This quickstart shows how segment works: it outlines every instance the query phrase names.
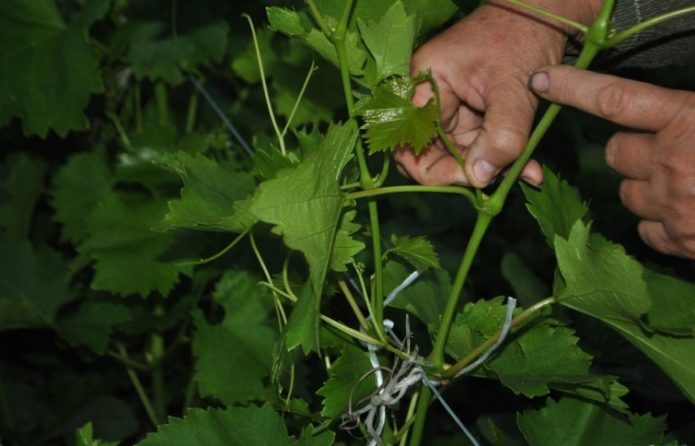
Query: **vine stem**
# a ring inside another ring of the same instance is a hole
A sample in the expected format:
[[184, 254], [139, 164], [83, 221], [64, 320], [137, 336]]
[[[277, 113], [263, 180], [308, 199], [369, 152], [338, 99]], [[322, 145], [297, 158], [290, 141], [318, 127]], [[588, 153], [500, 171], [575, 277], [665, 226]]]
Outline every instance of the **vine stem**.
[[[561, 106], [552, 103], [546, 111], [530, 137], [521, 155], [514, 163], [509, 172], [500, 185], [490, 197], [483, 200], [483, 204], [478, 211], [478, 216], [454, 282], [436, 338], [434, 346], [429, 358], [435, 367], [442, 368], [444, 360], [444, 353], [453, 319], [455, 316], [462, 289], [481, 243], [493, 219], [501, 212], [511, 189], [516, 183], [524, 167], [561, 110]], [[610, 27], [610, 20], [615, 0], [606, 0], [597, 18], [586, 33], [586, 42], [574, 67], [586, 69], [600, 51], [607, 40]], [[421, 386], [421, 394], [417, 409], [412, 434], [411, 446], [419, 446], [421, 443], [431, 392], [427, 386]]]
[[[128, 376], [136, 392], [151, 423], [156, 427], [159, 423], [154, 408], [139, 378], [134, 370], [130, 367], [126, 365], [125, 367]], [[120, 355], [125, 358], [128, 358], [128, 354], [123, 345], [119, 343], [117, 347]]]
[[[385, 342], [386, 338], [383, 328], [383, 266], [381, 260], [381, 237], [377, 201], [371, 200], [367, 203], [370, 222], [370, 232], [372, 243], [372, 253], [374, 261], [374, 291], [371, 297], [371, 306], [377, 329], [376, 333], [381, 341]], [[354, 0], [346, 0], [343, 12], [335, 32], [331, 35], [336, 51], [346, 105], [352, 124], [357, 128], [357, 122], [354, 116], [354, 104], [346, 45], [347, 29], [354, 5]], [[373, 189], [375, 185], [374, 180], [368, 168], [364, 151], [360, 138], [358, 138], [355, 151], [360, 173], [360, 184], [364, 190]], [[314, 14], [317, 20], [322, 20], [317, 10]], [[314, 2], [309, 1], [310, 8]]]
[[188, 266], [193, 265], [195, 266], [205, 264], [213, 261], [221, 257], [225, 254], [240, 242], [249, 232], [252, 228], [252, 226], [244, 230], [242, 233], [241, 233], [226, 246], [221, 250], [213, 255], [209, 257], [200, 259], [196, 261], [190, 261], [177, 263], [176, 266]]
[[405, 185], [401, 186], [394, 186], [384, 187], [348, 193], [343, 196], [349, 200], [373, 197], [384, 195], [402, 193], [432, 193], [455, 194], [464, 196], [474, 207], [478, 208], [478, 201], [476, 198], [475, 193], [468, 189], [460, 186], [433, 186], [411, 185]]

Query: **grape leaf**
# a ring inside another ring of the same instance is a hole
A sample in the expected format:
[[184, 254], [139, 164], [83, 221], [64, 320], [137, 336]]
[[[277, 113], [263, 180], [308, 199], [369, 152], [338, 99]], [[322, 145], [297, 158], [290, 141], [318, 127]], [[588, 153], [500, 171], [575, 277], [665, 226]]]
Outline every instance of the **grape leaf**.
[[82, 241], [86, 235], [86, 218], [104, 194], [111, 190], [111, 175], [104, 156], [101, 152], [91, 152], [81, 153], [71, 156], [66, 164], [58, 171], [53, 180], [52, 203], [55, 210], [54, 219], [62, 224], [61, 233], [62, 239], [74, 243]]
[[345, 349], [341, 355], [331, 366], [329, 370], [329, 378], [316, 393], [324, 397], [321, 415], [326, 418], [337, 418], [347, 411], [351, 393], [353, 403], [358, 401], [375, 389], [376, 385], [375, 378], [371, 377], [357, 383], [358, 378], [372, 368], [370, 361], [366, 353], [349, 349]]
[[361, 252], [365, 247], [364, 243], [353, 238], [353, 234], [360, 230], [361, 226], [353, 221], [357, 213], [355, 209], [343, 213], [340, 224], [336, 233], [331, 260], [330, 269], [336, 271], [347, 271], [347, 265], [353, 261], [354, 256]]
[[289, 437], [282, 419], [268, 404], [261, 407], [251, 406], [243, 408], [219, 409], [202, 409], [194, 408], [189, 410], [184, 418], [170, 417], [167, 424], [158, 426], [157, 432], [148, 434], [137, 446], [211, 446], [215, 445], [238, 446], [256, 445], [261, 446], [291, 446], [293, 443]]
[[[559, 236], [555, 237], [555, 249], [561, 274], [556, 285], [558, 302], [563, 305], [596, 318], [609, 325], [657, 364], [691, 400], [695, 401], [695, 352], [695, 338], [649, 332], [644, 317], [652, 307], [653, 303], [665, 299], [678, 299], [679, 296], [650, 296], [650, 289], [646, 282], [642, 265], [626, 254], [621, 246], [610, 243], [600, 236], [590, 233], [590, 227], [578, 220], [566, 240]], [[682, 325], [693, 327], [692, 311], [691, 318], [684, 320], [677, 316], [666, 320], [672, 328]], [[661, 288], [663, 282], [652, 285]]]
[[[299, 340], [305, 350], [314, 348], [317, 344], [318, 314], [325, 276], [329, 266], [344, 200], [340, 191], [340, 177], [343, 169], [350, 159], [358, 131], [350, 124], [330, 126], [319, 150], [308, 155], [297, 167], [280, 171], [276, 178], [261, 183], [252, 198], [238, 205], [240, 214], [247, 213], [259, 220], [273, 225], [273, 232], [282, 235], [285, 243], [289, 248], [301, 251], [309, 264], [310, 270], [311, 295], [300, 296], [300, 300], [311, 297], [312, 305], [300, 307], [306, 311], [311, 310], [312, 329], [313, 335], [309, 336], [306, 326], [302, 325], [301, 336], [289, 336], [288, 339]], [[288, 348], [296, 347], [295, 342], [288, 342]], [[290, 334], [295, 326], [291, 323], [288, 327]], [[303, 316], [289, 321], [306, 320]]]
[[73, 345], [85, 345], [98, 354], [105, 354], [112, 330], [115, 326], [129, 321], [131, 317], [130, 313], [126, 307], [117, 303], [94, 299], [83, 302], [76, 311], [68, 315], [63, 316], [57, 323], [57, 331], [61, 337]]
[[3, 68], [0, 72], [0, 126], [6, 124], [12, 116], [22, 119], [24, 134], [45, 137], [51, 129], [61, 136], [65, 136], [69, 131], [89, 129], [89, 123], [83, 112], [92, 94], [103, 91], [98, 54], [89, 42], [87, 34], [92, 24], [107, 13], [110, 2], [106, 0], [89, 0], [75, 20], [68, 24], [62, 18], [53, 0], [3, 0], [0, 4], [0, 64]]
[[531, 214], [538, 222], [549, 244], [553, 246], [555, 233], [566, 239], [569, 234], [573, 225], [576, 221], [584, 218], [588, 211], [587, 205], [579, 199], [576, 192], [567, 182], [562, 180], [548, 168], [544, 166], [543, 170], [544, 180], [540, 191], [522, 183], [522, 189], [527, 201], [527, 208]]
[[43, 183], [47, 165], [40, 159], [32, 157], [25, 153], [20, 152], [9, 157], [0, 172], [0, 176], [6, 179], [0, 186], [0, 227], [5, 233], [8, 238], [19, 239], [25, 239], [29, 237], [32, 221], [33, 212], [37, 201], [43, 189]]
[[265, 149], [260, 149], [255, 152], [253, 160], [254, 162], [254, 166], [259, 176], [264, 180], [269, 180], [275, 178], [278, 171], [297, 165], [299, 162], [296, 158], [283, 155], [280, 150], [272, 146]]
[[259, 286], [255, 278], [243, 271], [230, 271], [225, 274], [217, 284], [212, 298], [223, 307], [225, 314], [224, 318], [220, 324], [211, 324], [206, 321], [204, 315], [199, 311], [194, 314], [196, 329], [193, 341], [193, 350], [196, 358], [195, 375], [201, 396], [214, 397], [228, 405], [238, 404], [266, 398], [269, 393], [263, 381], [270, 375], [274, 344], [277, 336], [269, 324], [268, 315], [272, 306], [270, 297], [266, 289]]
[[59, 307], [73, 299], [68, 287], [68, 277], [65, 263], [58, 253], [46, 248], [35, 251], [27, 240], [7, 240], [0, 238], [0, 316], [0, 331], [20, 328], [53, 326], [54, 317]]
[[410, 145], [416, 154], [420, 153], [426, 148], [436, 135], [436, 127], [439, 117], [439, 111], [433, 98], [422, 107], [417, 107], [411, 101], [414, 91], [414, 84], [410, 79], [397, 77], [387, 80], [375, 88], [372, 92], [372, 96], [361, 101], [356, 105], [355, 114], [363, 117], [364, 123], [362, 128], [366, 130], [366, 138], [369, 144], [370, 154], [382, 151], [389, 151], [402, 146]]
[[184, 76], [182, 70], [194, 70], [201, 66], [220, 62], [226, 49], [227, 41], [228, 25], [224, 22], [218, 22], [203, 26], [189, 33], [157, 40], [155, 31], [160, 29], [149, 22], [141, 25], [149, 28], [153, 31], [134, 33], [130, 43], [131, 47], [128, 57], [132, 65], [133, 71], [139, 78], [147, 78], [153, 81], [163, 80], [173, 85], [178, 85], [184, 81]]
[[531, 446], [552, 445], [585, 446], [627, 444], [661, 444], [666, 426], [664, 417], [654, 417], [649, 414], [641, 415], [634, 414], [625, 419], [595, 404], [571, 398], [564, 398], [556, 402], [550, 398], [545, 407], [539, 410], [529, 411], [517, 415], [517, 422], [526, 439]]
[[253, 192], [255, 184], [251, 176], [246, 173], [234, 171], [201, 154], [191, 155], [180, 151], [169, 161], [169, 167], [173, 168], [181, 177], [184, 183], [180, 199], [173, 200], [168, 203], [169, 211], [161, 222], [157, 225], [157, 229], [169, 229], [182, 228], [215, 231], [222, 231], [241, 232], [248, 223], [239, 220], [234, 214], [235, 202], [248, 196]]
[[[555, 383], [585, 383], [596, 379], [589, 374], [591, 356], [577, 346], [578, 340], [570, 329], [558, 326], [556, 322], [546, 321], [524, 329], [507, 341], [484, 366], [498, 377], [503, 384], [515, 392], [530, 397], [540, 396], [549, 393], [549, 386]], [[506, 312], [502, 297], [491, 300], [481, 300], [475, 303], [469, 303], [454, 321], [446, 350], [456, 358], [462, 358], [488, 338], [499, 332]]]
[[393, 246], [387, 250], [393, 253], [404, 259], [419, 271], [423, 272], [430, 268], [437, 269], [441, 269], [438, 256], [431, 242], [422, 236], [416, 237], [392, 235], [390, 240]]
[[393, 75], [405, 77], [409, 75], [410, 69], [410, 60], [413, 49], [417, 27], [415, 17], [406, 13], [403, 3], [399, 0], [390, 7], [380, 21], [372, 21], [366, 22], [358, 17], [357, 21], [360, 33], [376, 64], [375, 84]]
[[497, 356], [486, 365], [498, 376], [503, 384], [511, 389], [516, 393], [531, 397], [546, 395], [549, 391], [548, 387], [551, 383], [564, 382], [586, 382], [592, 357], [577, 346], [578, 338], [574, 336], [572, 330], [562, 327], [553, 327], [546, 324], [540, 324], [525, 332], [508, 345], [503, 347]]
[[165, 203], [160, 200], [148, 200], [134, 196], [122, 196], [113, 192], [106, 194], [86, 219], [87, 238], [77, 247], [80, 254], [94, 260], [95, 274], [91, 284], [93, 289], [108, 291], [122, 295], [138, 294], [146, 298], [152, 291], [157, 291], [164, 295], [168, 294], [178, 280], [179, 273], [189, 271], [191, 267], [180, 267], [172, 260], [166, 260], [161, 258], [172, 245], [174, 238], [169, 234], [154, 232], [150, 228], [157, 223], [165, 209]]

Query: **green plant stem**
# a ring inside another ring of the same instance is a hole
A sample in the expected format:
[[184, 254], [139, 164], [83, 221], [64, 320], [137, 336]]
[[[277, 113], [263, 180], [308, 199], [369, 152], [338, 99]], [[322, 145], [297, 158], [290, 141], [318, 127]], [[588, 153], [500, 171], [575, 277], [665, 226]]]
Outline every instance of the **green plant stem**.
[[294, 104], [290, 114], [284, 127], [281, 133], [284, 140], [284, 137], [287, 133], [290, 127], [296, 112], [302, 99], [305, 94], [307, 88], [311, 78], [314, 72], [318, 69], [316, 66], [314, 61], [312, 60], [309, 70], [306, 76], [297, 98]]
[[117, 360], [123, 364], [134, 369], [145, 372], [149, 371], [150, 367], [137, 361], [131, 359], [127, 357], [125, 357], [118, 353], [113, 351], [107, 351], [107, 355]]
[[351, 200], [400, 193], [433, 193], [454, 194], [463, 195], [476, 209], [479, 205], [475, 193], [468, 189], [461, 186], [433, 186], [411, 185], [404, 185], [402, 186], [391, 186], [353, 192], [345, 194], [346, 199]]
[[[461, 292], [471, 266], [481, 242], [494, 217], [502, 210], [512, 186], [515, 185], [524, 167], [561, 109], [560, 105], [552, 104], [545, 113], [529, 139], [521, 155], [514, 163], [508, 174], [497, 189], [489, 199], [485, 200], [479, 212], [473, 232], [467, 246], [446, 306], [430, 358], [436, 367], [441, 369], [444, 359], [444, 353], [452, 321], [456, 313], [456, 309]], [[605, 0], [602, 8], [596, 20], [589, 28], [587, 32], [585, 45], [576, 62], [575, 67], [582, 69], [587, 68], [599, 52], [602, 46], [606, 42], [610, 27], [610, 19], [614, 5], [614, 0]], [[426, 386], [421, 386], [422, 392], [416, 413], [411, 443], [412, 446], [420, 446], [422, 438], [429, 400], [431, 393]]]
[[[149, 419], [153, 426], [159, 425], [160, 423], [157, 417], [151, 401], [146, 392], [139, 378], [134, 370], [130, 367], [126, 365], [125, 367], [128, 376]], [[128, 354], [123, 345], [117, 343], [117, 348], [121, 356], [127, 358]]]
[[504, 0], [510, 3], [532, 12], [540, 16], [548, 18], [571, 27], [582, 33], [587, 34], [589, 27], [581, 23], [559, 15], [550, 12], [546, 10], [519, 0]]
[[[374, 291], [372, 295], [371, 305], [378, 336], [383, 342], [386, 338], [383, 328], [383, 271], [381, 261], [381, 241], [377, 201], [369, 200], [368, 209], [370, 220], [370, 233], [372, 241], [372, 252], [374, 260]], [[345, 99], [348, 112], [352, 124], [357, 128], [357, 123], [354, 116], [354, 105], [346, 46], [347, 28], [353, 8], [355, 0], [347, 0], [336, 31], [333, 36], [333, 42], [336, 49]], [[369, 171], [363, 147], [359, 137], [355, 149], [359, 167], [361, 187], [366, 190], [374, 188], [374, 180]]]
[[418, 403], [420, 392], [418, 391], [413, 393], [407, 411], [405, 421], [403, 425], [399, 430], [396, 437], [400, 436], [399, 446], [406, 446], [408, 438], [408, 434], [412, 425], [413, 417], [416, 408]]
[[185, 128], [185, 133], [188, 134], [192, 133], [195, 127], [195, 125], [197, 114], [199, 99], [197, 91], [193, 90], [190, 99], [188, 107]]
[[216, 260], [221, 257], [229, 251], [235, 246], [251, 231], [252, 227], [249, 227], [241, 233], [224, 248], [215, 254], [209, 257], [197, 260], [198, 261], [192, 261], [177, 263], [176, 266], [202, 265]]
[[[442, 373], [442, 377], [450, 378], [454, 377], [464, 368], [493, 346], [497, 341], [501, 335], [501, 330], [481, 344], [468, 354]], [[518, 327], [530, 318], [534, 316], [544, 308], [555, 303], [557, 299], [550, 297], [538, 302], [525, 310], [512, 320], [511, 329]]]
[[168, 97], [167, 88], [165, 84], [160, 82], [155, 85], [154, 91], [155, 93], [155, 99], [157, 107], [159, 124], [163, 126], [169, 123], [169, 114]]
[[144, 125], [143, 115], [141, 93], [141, 88], [139, 83], [136, 83], [134, 89], [134, 101], [135, 117], [136, 131], [140, 133], [143, 129]]
[[411, 431], [411, 437], [410, 446], [419, 446], [423, 435], [426, 419], [426, 415], [429, 408], [432, 391], [428, 386], [421, 384], [419, 392], [419, 399], [415, 411], [415, 416]]
[[380, 188], [383, 184], [388, 176], [390, 168], [391, 161], [391, 157], [389, 155], [385, 155], [383, 159], [382, 168], [381, 172], [374, 178], [372, 182], [374, 188]]
[[131, 142], [126, 131], [125, 130], [120, 120], [116, 114], [111, 112], [107, 112], [107, 115], [111, 120], [118, 134], [122, 144], [126, 148], [131, 148]]
[[661, 15], [646, 20], [618, 33], [612, 37], [604, 44], [603, 48], [610, 48], [618, 45], [631, 36], [652, 27], [668, 21], [682, 17], [689, 14], [695, 13], [695, 4], [681, 9], [665, 13]]
[[[156, 416], [158, 420], [165, 420], [167, 413], [167, 395], [164, 380], [164, 370], [162, 361], [165, 352], [165, 348], [163, 336], [156, 332], [151, 335], [151, 339], [149, 351], [147, 357], [148, 361], [152, 367], [151, 372], [151, 378], [153, 394], [153, 403]], [[163, 316], [164, 312], [162, 305], [156, 305], [154, 312], [155, 316], [159, 317]]]
[[196, 395], [196, 386], [195, 375], [192, 373], [190, 377], [184, 393], [184, 399], [182, 409], [182, 415], [185, 416], [187, 410], [191, 406]]
[[446, 133], [442, 128], [440, 123], [437, 123], [436, 129], [438, 137], [442, 142], [449, 153], [455, 158], [462, 170], [465, 168], [465, 161], [457, 147], [454, 145]]
[[355, 299], [344, 280], [337, 278], [338, 284], [353, 312], [358, 320], [359, 324], [364, 330], [368, 332], [370, 328], [369, 324], [366, 319]]
[[248, 14], [241, 15], [246, 19], [249, 25], [255, 50], [260, 76], [261, 84], [266, 104], [271, 122], [277, 137], [282, 155], [286, 155], [286, 149], [283, 135], [279, 128], [271, 102], [261, 55], [257, 37], [252, 19]]
[[314, 0], [306, 0], [306, 3], [309, 9], [310, 13], [316, 22], [323, 33], [330, 39], [333, 33], [329, 28], [325, 20], [324, 20], [315, 4]]
[[442, 367], [444, 360], [444, 353], [452, 322], [456, 313], [458, 303], [464, 284], [483, 238], [493, 218], [490, 214], [479, 212], [476, 222], [454, 281], [450, 295], [442, 317], [442, 321], [438, 330], [434, 346], [429, 358], [436, 367]]

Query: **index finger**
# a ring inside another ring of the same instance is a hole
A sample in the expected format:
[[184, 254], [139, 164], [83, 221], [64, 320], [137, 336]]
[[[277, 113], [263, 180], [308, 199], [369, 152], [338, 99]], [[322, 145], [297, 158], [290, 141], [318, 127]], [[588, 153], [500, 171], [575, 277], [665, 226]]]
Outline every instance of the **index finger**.
[[532, 75], [529, 84], [533, 91], [549, 101], [573, 107], [623, 126], [656, 132], [663, 128], [678, 115], [685, 102], [686, 93], [660, 87], [650, 84], [582, 70], [567, 66], [552, 66], [539, 69]]

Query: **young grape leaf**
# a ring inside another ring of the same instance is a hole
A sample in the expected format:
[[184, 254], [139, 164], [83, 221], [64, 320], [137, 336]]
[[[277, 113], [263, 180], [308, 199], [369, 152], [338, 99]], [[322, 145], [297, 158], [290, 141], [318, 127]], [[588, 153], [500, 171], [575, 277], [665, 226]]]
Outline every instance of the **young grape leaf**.
[[275, 178], [277, 174], [277, 172], [283, 169], [292, 167], [298, 164], [299, 160], [295, 157], [286, 156], [282, 154], [280, 150], [270, 145], [267, 149], [260, 149], [255, 152], [253, 160], [256, 171], [262, 180], [269, 180]]
[[237, 407], [225, 410], [221, 409], [203, 409], [195, 408], [189, 409], [184, 418], [170, 417], [167, 424], [158, 426], [157, 432], [148, 434], [146, 438], [136, 445], [141, 446], [209, 446], [213, 445], [242, 446], [254, 445], [291, 446], [293, 442], [288, 435], [287, 431], [282, 419], [268, 404], [261, 407], [251, 406], [243, 408]]
[[253, 179], [249, 174], [232, 170], [201, 154], [191, 155], [180, 151], [169, 161], [169, 166], [179, 174], [184, 182], [184, 186], [181, 191], [181, 198], [168, 202], [169, 210], [163, 220], [157, 225], [157, 229], [173, 229], [182, 228], [213, 231], [221, 231], [242, 232], [249, 223], [241, 220], [234, 213], [236, 202], [250, 195], [256, 187]]
[[[421, 36], [442, 25], [454, 15], [458, 8], [452, 0], [402, 0], [407, 12], [417, 17], [418, 23], [418, 35]], [[397, 0], [383, 0], [379, 1], [356, 1], [349, 29], [355, 29], [359, 18], [364, 21], [378, 21], [385, 15], [387, 11]], [[316, 0], [316, 5], [321, 14], [333, 17], [339, 17], [344, 9], [345, 0]]]
[[584, 218], [588, 211], [587, 205], [579, 199], [576, 192], [567, 182], [562, 180], [548, 168], [544, 166], [543, 170], [544, 180], [540, 190], [522, 183], [522, 189], [527, 201], [527, 208], [531, 214], [538, 222], [548, 242], [552, 247], [556, 233], [564, 238], [568, 236], [575, 222]]
[[70, 157], [65, 165], [58, 171], [53, 180], [52, 205], [55, 210], [54, 219], [62, 225], [61, 232], [61, 239], [75, 243], [82, 241], [86, 235], [86, 218], [102, 197], [111, 190], [112, 181], [110, 172], [105, 157], [101, 152], [94, 151], [76, 154]]
[[[650, 295], [650, 290], [671, 288], [653, 280], [652, 289], [646, 284], [643, 267], [634, 259], [626, 254], [622, 247], [611, 243], [599, 236], [590, 233], [590, 227], [578, 220], [567, 239], [556, 236], [555, 247], [560, 273], [556, 286], [558, 303], [603, 321], [643, 352], [661, 368], [691, 400], [695, 401], [695, 352], [695, 337], [672, 336], [658, 332], [649, 332], [649, 327], [644, 319], [655, 303], [684, 297], [677, 295]], [[684, 313], [692, 316], [683, 320], [678, 316], [660, 320], [669, 323], [670, 331], [679, 327], [693, 327], [692, 313]]]
[[205, 397], [214, 397], [228, 405], [242, 404], [252, 400], [266, 399], [270, 394], [265, 384], [266, 378], [270, 375], [274, 346], [277, 336], [269, 323], [268, 316], [272, 307], [271, 298], [265, 287], [259, 287], [255, 278], [243, 271], [230, 271], [225, 274], [217, 284], [213, 294], [213, 300], [223, 307], [225, 314], [223, 321], [219, 324], [211, 324], [206, 321], [204, 315], [199, 311], [194, 314], [196, 329], [193, 340], [193, 350], [196, 358], [195, 379], [198, 384], [200, 394]]
[[404, 259], [419, 271], [423, 272], [431, 268], [436, 269], [441, 269], [438, 256], [431, 242], [422, 236], [416, 237], [392, 235], [390, 241], [393, 246], [388, 249], [388, 251]]
[[374, 83], [378, 83], [393, 75], [408, 77], [410, 70], [410, 61], [417, 29], [415, 16], [407, 14], [403, 3], [398, 0], [388, 9], [380, 21], [372, 21], [366, 22], [357, 17], [358, 28], [363, 39], [376, 64], [376, 70]]
[[105, 195], [86, 219], [86, 231], [88, 235], [78, 248], [80, 254], [94, 260], [95, 274], [91, 284], [93, 289], [107, 291], [122, 295], [138, 294], [145, 297], [155, 290], [166, 296], [178, 280], [180, 272], [187, 272], [191, 267], [179, 267], [174, 260], [166, 260], [161, 258], [172, 245], [174, 240], [171, 234], [154, 232], [150, 228], [156, 224], [164, 212], [166, 204], [162, 200], [145, 199], [141, 197], [120, 195], [111, 191]]
[[539, 410], [528, 411], [517, 415], [517, 422], [526, 439], [531, 446], [557, 445], [580, 446], [631, 444], [661, 444], [666, 426], [664, 417], [654, 417], [649, 414], [641, 415], [633, 414], [626, 419], [596, 404], [571, 398], [564, 398], [556, 402], [549, 398], [546, 406]]
[[150, 23], [140, 24], [151, 29], [147, 32], [133, 32], [130, 43], [131, 47], [128, 58], [132, 65], [133, 71], [138, 78], [147, 78], [153, 81], [163, 80], [172, 85], [181, 84], [184, 80], [183, 70], [194, 70], [199, 67], [215, 63], [219, 63], [225, 52], [227, 41], [228, 25], [224, 22], [218, 22], [203, 26], [187, 34], [182, 34], [157, 40], [157, 35], [160, 28]]
[[[402, 309], [414, 315], [424, 323], [434, 335], [440, 324], [442, 315], [446, 306], [451, 290], [451, 279], [448, 272], [440, 269], [422, 274], [415, 282], [399, 293], [390, 305], [390, 307]], [[387, 261], [384, 270], [384, 288], [388, 294], [404, 281], [413, 271], [397, 261]]]
[[43, 190], [44, 177], [46, 170], [46, 163], [42, 160], [31, 156], [23, 152], [10, 155], [0, 171], [0, 177], [6, 178], [0, 186], [0, 230], [4, 230], [7, 237], [14, 239], [25, 239], [29, 237], [32, 221], [32, 217], [36, 203]]
[[20, 328], [41, 327], [52, 327], [55, 315], [60, 306], [74, 298], [68, 288], [68, 276], [65, 262], [57, 253], [47, 248], [35, 251], [27, 240], [7, 240], [0, 238], [0, 298], [0, 331]]
[[356, 105], [355, 114], [363, 117], [364, 121], [363, 129], [365, 129], [370, 153], [382, 151], [386, 152], [402, 146], [410, 146], [417, 155], [425, 149], [436, 135], [436, 126], [439, 119], [439, 111], [433, 98], [422, 107], [418, 107], [412, 103], [411, 99], [413, 95], [415, 86], [409, 78], [396, 77], [387, 80], [374, 89], [371, 96], [361, 101]]
[[359, 240], [355, 240], [352, 236], [361, 229], [361, 225], [353, 221], [357, 214], [357, 210], [349, 210], [344, 213], [337, 231], [332, 252], [330, 270], [342, 272], [347, 271], [347, 265], [352, 262], [354, 257], [365, 248], [365, 244]]
[[[311, 26], [311, 22], [305, 14], [287, 9], [276, 7], [268, 7], [266, 11], [269, 23], [272, 29], [283, 33], [289, 36], [298, 38], [304, 43], [334, 65], [338, 66], [338, 59], [336, 50], [334, 45], [323, 32]], [[367, 53], [360, 41], [360, 36], [355, 30], [347, 32], [345, 43], [349, 70], [351, 75], [358, 76], [363, 73], [363, 68], [367, 58]], [[323, 17], [328, 21], [331, 17]]]
[[[556, 383], [585, 383], [596, 379], [588, 373], [592, 357], [577, 346], [578, 340], [570, 329], [559, 326], [554, 321], [543, 321], [520, 331], [517, 335], [510, 338], [484, 366], [488, 370], [494, 373], [504, 384], [516, 393], [531, 397], [549, 394], [549, 387]], [[462, 358], [488, 338], [498, 333], [502, 325], [506, 309], [502, 298], [468, 303], [453, 323], [447, 347], [447, 351], [456, 358]]]
[[85, 345], [98, 354], [105, 354], [113, 328], [118, 325], [127, 322], [131, 319], [131, 315], [127, 307], [118, 303], [95, 299], [91, 299], [81, 304], [76, 311], [60, 318], [56, 325], [58, 334], [72, 345]]
[[316, 393], [324, 397], [321, 415], [326, 418], [337, 418], [347, 411], [351, 393], [353, 403], [358, 401], [375, 389], [376, 383], [374, 376], [367, 378], [358, 383], [359, 378], [372, 368], [372, 366], [366, 353], [346, 349], [332, 365], [329, 371], [329, 378]]
[[12, 116], [22, 119], [24, 134], [45, 137], [51, 129], [63, 138], [69, 131], [88, 129], [90, 124], [83, 112], [92, 94], [103, 91], [98, 53], [88, 40], [88, 32], [93, 23], [101, 18], [107, 13], [110, 4], [109, 0], [90, 0], [72, 23], [65, 23], [53, 0], [3, 0], [0, 4], [0, 64], [3, 68], [0, 72], [0, 126], [6, 124]]
[[[276, 178], [263, 182], [249, 200], [238, 205], [240, 212], [249, 214], [259, 220], [273, 225], [273, 232], [282, 235], [285, 243], [289, 248], [301, 251], [309, 264], [310, 270], [311, 295], [312, 305], [301, 307], [306, 310], [313, 308], [313, 335], [307, 338], [305, 329], [301, 329], [302, 336], [288, 335], [288, 339], [298, 339], [305, 350], [315, 347], [318, 337], [318, 314], [325, 276], [329, 266], [344, 201], [340, 189], [340, 178], [342, 171], [352, 156], [352, 152], [357, 136], [357, 130], [350, 124], [330, 126], [319, 150], [312, 153], [296, 167], [280, 171]], [[299, 345], [288, 341], [288, 349]], [[288, 327], [290, 334], [294, 327], [291, 323]]]

